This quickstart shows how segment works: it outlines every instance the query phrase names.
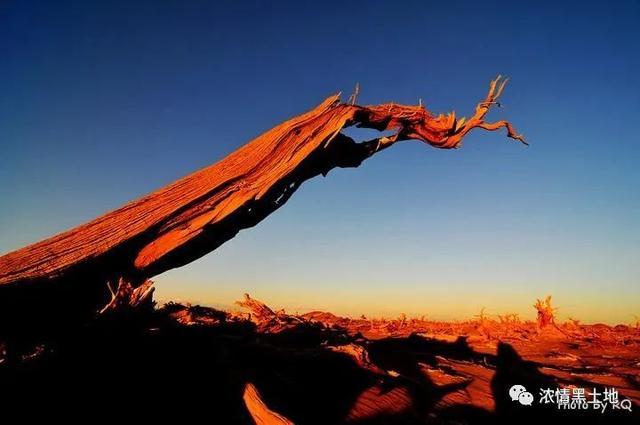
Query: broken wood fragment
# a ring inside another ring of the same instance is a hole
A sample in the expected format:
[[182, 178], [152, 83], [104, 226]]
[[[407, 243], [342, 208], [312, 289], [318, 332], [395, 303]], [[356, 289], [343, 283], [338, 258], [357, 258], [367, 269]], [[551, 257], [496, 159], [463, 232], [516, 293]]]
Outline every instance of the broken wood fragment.
[[147, 280], [139, 286], [134, 288], [131, 284], [124, 279], [120, 278], [116, 289], [114, 291], [109, 281], [107, 282], [107, 286], [111, 294], [111, 299], [108, 304], [103, 307], [99, 312], [99, 314], [104, 314], [110, 312], [117, 312], [125, 310], [132, 310], [137, 308], [144, 304], [151, 303], [152, 295], [155, 289], [151, 280]]
[[256, 321], [260, 321], [269, 320], [276, 317], [277, 315], [274, 311], [261, 301], [251, 298], [250, 294], [244, 293], [244, 299], [240, 301], [236, 301], [236, 304], [241, 307], [246, 308], [250, 311], [252, 316], [251, 319]]
[[244, 390], [243, 397], [246, 407], [256, 425], [294, 425], [294, 423], [282, 415], [270, 409], [263, 400], [261, 394], [252, 383], [247, 383]]

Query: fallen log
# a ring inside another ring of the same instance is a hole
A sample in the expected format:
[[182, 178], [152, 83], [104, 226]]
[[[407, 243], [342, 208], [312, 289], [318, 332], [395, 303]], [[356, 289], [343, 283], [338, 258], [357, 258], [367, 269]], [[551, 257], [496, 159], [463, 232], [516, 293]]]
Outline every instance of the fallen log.
[[[357, 167], [368, 157], [402, 140], [416, 139], [437, 148], [448, 149], [459, 147], [464, 136], [474, 128], [489, 130], [506, 129], [508, 137], [524, 142], [508, 121], [486, 122], [485, 117], [491, 106], [495, 105], [507, 81], [499, 77], [492, 81], [486, 98], [478, 104], [472, 117], [458, 119], [454, 113], [434, 115], [421, 105], [402, 105], [391, 103], [369, 106], [355, 105], [355, 94], [350, 103], [341, 103], [338, 95], [331, 96], [314, 109], [276, 126], [218, 162], [183, 178], [163, 188], [80, 226], [0, 257], [0, 310], [6, 310], [20, 301], [33, 302], [33, 297], [42, 296], [48, 300], [39, 305], [46, 308], [50, 297], [63, 292], [65, 297], [74, 294], [70, 302], [77, 303], [82, 299], [93, 298], [91, 309], [109, 299], [104, 284], [124, 279], [135, 287], [154, 275], [188, 263], [208, 253], [236, 235], [242, 229], [252, 227], [285, 203], [304, 181], [321, 174], [325, 175], [334, 167]], [[352, 125], [384, 131], [393, 130], [395, 134], [358, 143], [340, 131]]]

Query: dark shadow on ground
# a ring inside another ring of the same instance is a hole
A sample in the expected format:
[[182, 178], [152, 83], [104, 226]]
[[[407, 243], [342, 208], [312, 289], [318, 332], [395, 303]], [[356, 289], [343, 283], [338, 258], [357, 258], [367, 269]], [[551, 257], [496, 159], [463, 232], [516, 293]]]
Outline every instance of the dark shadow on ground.
[[[16, 412], [21, 422], [31, 419], [81, 419], [89, 423], [105, 419], [148, 422], [176, 417], [181, 421], [194, 420], [215, 424], [253, 424], [242, 398], [246, 383], [251, 382], [258, 388], [268, 406], [300, 425], [328, 425], [348, 422], [361, 425], [441, 423], [445, 424], [528, 423], [562, 417], [563, 413], [551, 408], [519, 406], [508, 397], [508, 387], [517, 383], [529, 388], [555, 387], [555, 381], [541, 373], [535, 364], [522, 360], [510, 345], [500, 343], [496, 357], [475, 352], [463, 338], [451, 344], [418, 336], [367, 341], [337, 329], [305, 322], [277, 334], [258, 332], [250, 321], [230, 320], [224, 313], [206, 309], [189, 313], [198, 319], [187, 324], [180, 323], [174, 314], [184, 307], [171, 306], [160, 310], [104, 317], [89, 325], [70, 329], [47, 342], [35, 357], [21, 356], [19, 363], [14, 356], [0, 365], [0, 411], [7, 417]], [[496, 405], [495, 413], [469, 405], [435, 406], [449, 393], [465, 390], [469, 382], [452, 385], [435, 385], [417, 364], [437, 365], [437, 356], [469, 362], [480, 362], [496, 371], [491, 386]], [[365, 347], [375, 368], [365, 367], [349, 355], [328, 349], [328, 345], [340, 345], [355, 342]], [[616, 423], [614, 419], [637, 421], [637, 417], [572, 415], [564, 420], [580, 417], [581, 423]], [[391, 369], [399, 374], [387, 374]]]

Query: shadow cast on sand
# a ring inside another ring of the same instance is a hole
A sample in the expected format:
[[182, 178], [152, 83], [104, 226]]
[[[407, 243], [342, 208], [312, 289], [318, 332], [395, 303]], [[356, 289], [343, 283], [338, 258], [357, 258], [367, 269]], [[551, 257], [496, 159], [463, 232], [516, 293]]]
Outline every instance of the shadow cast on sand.
[[[477, 354], [462, 337], [454, 342], [443, 342], [415, 335], [371, 341], [339, 330], [305, 322], [277, 334], [260, 332], [250, 321], [226, 319], [225, 313], [207, 309], [199, 313], [209, 322], [184, 324], [177, 320], [169, 308], [158, 310], [102, 318], [89, 325], [75, 328], [35, 349], [38, 355], [22, 355], [19, 361], [9, 360], [0, 365], [0, 410], [7, 416], [15, 412], [22, 421], [39, 417], [68, 419], [81, 418], [90, 423], [100, 419], [153, 421], [175, 417], [181, 420], [196, 420], [216, 424], [253, 424], [254, 420], [243, 399], [243, 393], [248, 383], [255, 385], [267, 406], [297, 424], [424, 424], [529, 423], [564, 416], [558, 409], [514, 404], [508, 396], [508, 388], [515, 383], [531, 388], [555, 387], [557, 382], [540, 372], [535, 364], [523, 360], [510, 345], [500, 342], [496, 355]], [[495, 409], [489, 410], [469, 404], [443, 402], [448, 395], [467, 392], [468, 379], [444, 385], [434, 382], [422, 368], [436, 367], [439, 357], [491, 369], [490, 395], [495, 403]], [[636, 423], [638, 417], [586, 416], [571, 412], [566, 414], [568, 420], [578, 417], [582, 423], [612, 423], [613, 418]], [[348, 353], [333, 349], [350, 344], [365, 347], [368, 357], [364, 363]]]

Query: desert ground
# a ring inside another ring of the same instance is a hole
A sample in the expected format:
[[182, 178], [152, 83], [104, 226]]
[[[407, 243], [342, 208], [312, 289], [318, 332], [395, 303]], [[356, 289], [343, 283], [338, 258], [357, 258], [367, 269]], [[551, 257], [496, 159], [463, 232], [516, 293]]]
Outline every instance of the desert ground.
[[[170, 303], [155, 307], [148, 293], [116, 291], [113, 298], [92, 323], [66, 330], [51, 340], [12, 351], [9, 344], [4, 345], [0, 376], [5, 408], [19, 408], [32, 415], [55, 411], [67, 417], [90, 415], [103, 417], [157, 419], [172, 415], [223, 424], [408, 424], [525, 423], [552, 418], [580, 419], [580, 423], [637, 423], [640, 398], [640, 327], [636, 325], [584, 325], [575, 320], [556, 324], [550, 298], [539, 300], [534, 306], [538, 311], [538, 321], [521, 321], [517, 315], [489, 316], [482, 312], [470, 320], [446, 323], [402, 316], [395, 319], [346, 318], [319, 311], [299, 315], [275, 310], [245, 294], [236, 311], [222, 311], [205, 307]], [[619, 400], [628, 399], [631, 411], [609, 407], [602, 412], [591, 409], [561, 409], [555, 404], [539, 404], [539, 391], [548, 388], [585, 388], [588, 393], [614, 387], [619, 393]], [[508, 389], [517, 383], [533, 393], [536, 400], [530, 407], [511, 400]]]

